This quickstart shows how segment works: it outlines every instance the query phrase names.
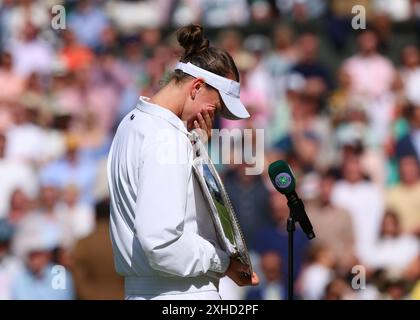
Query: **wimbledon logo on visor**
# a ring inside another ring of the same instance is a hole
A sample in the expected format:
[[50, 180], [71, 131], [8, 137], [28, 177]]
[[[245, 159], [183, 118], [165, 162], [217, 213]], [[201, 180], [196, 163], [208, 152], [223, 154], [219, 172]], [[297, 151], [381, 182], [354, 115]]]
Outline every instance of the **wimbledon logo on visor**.
[[289, 187], [292, 181], [292, 180], [291, 176], [287, 173], [281, 173], [276, 176], [275, 181], [276, 185], [280, 188], [285, 188]]

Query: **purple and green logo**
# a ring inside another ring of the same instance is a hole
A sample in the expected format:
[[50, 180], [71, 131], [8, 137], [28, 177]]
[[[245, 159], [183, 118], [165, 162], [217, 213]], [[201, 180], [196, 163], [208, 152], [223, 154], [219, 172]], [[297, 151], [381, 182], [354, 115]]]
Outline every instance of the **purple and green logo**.
[[276, 185], [280, 188], [285, 188], [289, 187], [292, 181], [292, 180], [291, 176], [287, 173], [281, 173], [276, 176], [275, 181]]

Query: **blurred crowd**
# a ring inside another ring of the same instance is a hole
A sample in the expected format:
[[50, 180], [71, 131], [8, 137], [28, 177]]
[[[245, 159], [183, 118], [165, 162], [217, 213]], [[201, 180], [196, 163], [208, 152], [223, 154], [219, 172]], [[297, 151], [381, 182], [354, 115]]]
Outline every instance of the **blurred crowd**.
[[[177, 27], [192, 22], [199, 22], [214, 35], [212, 43], [226, 49], [233, 56], [241, 75], [241, 98], [251, 114], [251, 119], [236, 121], [217, 118], [217, 128], [264, 129], [265, 154], [257, 154], [267, 165], [282, 158], [290, 163], [297, 177], [299, 193], [304, 200], [317, 237], [309, 242], [299, 228], [295, 234], [295, 271], [296, 299], [420, 299], [420, 55], [418, 38], [403, 44], [396, 60], [390, 58], [395, 23], [408, 22], [412, 34], [419, 33], [420, 1], [412, 0], [234, 0], [72, 1], [0, 0], [0, 299], [120, 299], [124, 298], [123, 279], [115, 274], [108, 228], [109, 205], [106, 174], [106, 157], [118, 122], [136, 105], [139, 95], [151, 96], [158, 88], [181, 54], [172, 33]], [[225, 277], [221, 282], [221, 296], [230, 299], [285, 299], [287, 291], [287, 243], [286, 220], [289, 214], [286, 198], [273, 190], [266, 169], [262, 175], [246, 175], [245, 171], [252, 163], [220, 165], [221, 173], [243, 229], [261, 284], [254, 288], [237, 288]], [[351, 29], [352, 5], [365, 5], [369, 29], [357, 31]], [[66, 29], [51, 29], [51, 6], [62, 3], [66, 9]], [[322, 21], [323, 35], [301, 26], [310, 21]], [[338, 69], [322, 53], [326, 46], [339, 61]], [[249, 32], [258, 25], [268, 26], [269, 32]], [[235, 146], [244, 142], [238, 137]]]

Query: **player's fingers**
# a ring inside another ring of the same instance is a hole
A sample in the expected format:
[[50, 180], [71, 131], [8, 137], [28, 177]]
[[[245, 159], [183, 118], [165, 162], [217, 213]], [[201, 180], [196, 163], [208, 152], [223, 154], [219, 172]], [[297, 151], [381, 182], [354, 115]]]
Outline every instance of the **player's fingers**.
[[197, 116], [199, 123], [202, 129], [207, 130], [207, 126], [205, 121], [201, 113], [198, 113]]
[[259, 277], [258, 276], [254, 271], [251, 278], [251, 285], [254, 286], [258, 285], [260, 281]]
[[207, 110], [205, 110], [204, 113], [204, 118], [208, 128], [211, 128], [212, 126], [212, 117], [209, 111]]

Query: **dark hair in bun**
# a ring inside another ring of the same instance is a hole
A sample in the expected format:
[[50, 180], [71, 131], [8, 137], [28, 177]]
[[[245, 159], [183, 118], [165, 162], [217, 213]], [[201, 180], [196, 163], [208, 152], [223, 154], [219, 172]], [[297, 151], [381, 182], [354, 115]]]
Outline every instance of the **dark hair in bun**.
[[177, 35], [177, 39], [179, 43], [185, 50], [183, 57], [184, 58], [192, 54], [196, 54], [204, 51], [209, 48], [210, 44], [209, 40], [204, 37], [204, 32], [203, 28], [199, 25], [190, 25], [185, 27], [184, 27], [179, 30]]
[[[204, 32], [203, 27], [197, 24], [191, 24], [181, 28], [177, 32], [177, 39], [181, 47], [185, 50], [179, 61], [186, 63], [189, 62], [199, 67], [224, 77], [232, 77], [237, 81], [239, 81], [239, 73], [233, 59], [227, 51], [211, 46], [209, 40], [204, 37]], [[190, 76], [177, 69], [172, 76], [177, 82], [181, 81]]]

